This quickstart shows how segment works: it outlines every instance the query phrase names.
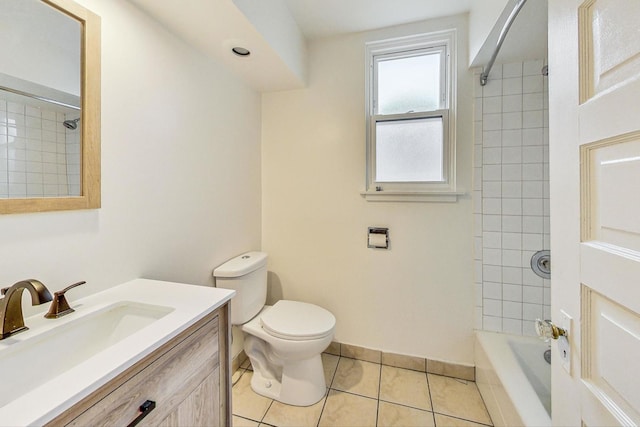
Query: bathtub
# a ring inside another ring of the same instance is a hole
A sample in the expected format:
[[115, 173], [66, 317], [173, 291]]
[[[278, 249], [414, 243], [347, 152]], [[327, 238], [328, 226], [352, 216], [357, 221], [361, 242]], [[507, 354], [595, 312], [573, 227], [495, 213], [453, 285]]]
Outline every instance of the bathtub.
[[551, 375], [550, 366], [544, 359], [543, 354], [550, 346], [535, 337], [527, 337], [490, 332], [476, 331], [475, 355], [476, 371], [476, 382], [495, 426], [551, 426]]

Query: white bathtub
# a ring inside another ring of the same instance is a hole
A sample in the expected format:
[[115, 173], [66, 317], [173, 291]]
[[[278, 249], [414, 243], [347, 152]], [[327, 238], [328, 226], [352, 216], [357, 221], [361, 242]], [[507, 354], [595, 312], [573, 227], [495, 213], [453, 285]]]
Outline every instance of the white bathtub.
[[549, 345], [534, 337], [526, 337], [490, 332], [476, 331], [475, 356], [477, 385], [493, 421], [495, 427], [510, 426], [551, 426], [551, 379], [550, 366], [544, 359], [543, 354]]

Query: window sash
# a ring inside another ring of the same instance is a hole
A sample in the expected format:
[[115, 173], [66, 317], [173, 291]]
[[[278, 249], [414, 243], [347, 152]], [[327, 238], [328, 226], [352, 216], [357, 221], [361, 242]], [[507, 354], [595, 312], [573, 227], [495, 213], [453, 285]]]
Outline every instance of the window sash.
[[[429, 185], [433, 189], [444, 188], [449, 186], [449, 157], [450, 155], [447, 142], [449, 137], [449, 112], [447, 109], [435, 110], [435, 111], [411, 113], [387, 115], [376, 115], [371, 118], [371, 127], [370, 131], [371, 139], [369, 162], [370, 178], [369, 188], [385, 190], [406, 191], [425, 191], [425, 185]], [[403, 181], [376, 181], [377, 171], [377, 167], [376, 163], [377, 155], [376, 127], [378, 123], [393, 121], [425, 119], [441, 117], [443, 129], [442, 140], [442, 180], [434, 181], [415, 181], [411, 182]]]
[[439, 55], [440, 68], [439, 73], [440, 77], [439, 92], [439, 108], [444, 109], [449, 108], [448, 104], [447, 89], [447, 60], [446, 62], [447, 47], [444, 45], [424, 48], [403, 50], [396, 52], [381, 54], [373, 54], [373, 89], [370, 115], [378, 115], [379, 97], [378, 93], [379, 83], [378, 81], [379, 77], [378, 67], [380, 62], [430, 55]]

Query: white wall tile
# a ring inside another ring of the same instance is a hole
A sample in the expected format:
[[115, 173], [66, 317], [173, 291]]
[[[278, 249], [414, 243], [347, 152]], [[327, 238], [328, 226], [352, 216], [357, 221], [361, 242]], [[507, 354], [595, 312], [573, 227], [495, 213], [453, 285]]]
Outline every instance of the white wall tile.
[[[502, 249], [497, 249], [483, 248], [483, 257], [482, 259], [483, 265], [489, 265], [498, 266], [502, 265]], [[486, 279], [484, 283], [487, 283]]]
[[523, 78], [519, 77], [509, 78], [503, 79], [503, 90], [502, 95], [508, 95], [523, 94]]
[[502, 198], [502, 213], [505, 215], [522, 215], [522, 199], [518, 198]]
[[536, 233], [523, 233], [522, 238], [523, 245], [522, 249], [527, 250], [533, 250], [535, 251], [542, 250], [543, 246], [543, 235]]
[[[502, 189], [501, 182], [487, 181], [483, 181], [483, 197], [488, 198], [498, 198], [502, 197]], [[540, 190], [542, 193], [542, 184]]]
[[539, 145], [543, 145], [544, 141], [543, 134], [543, 128], [533, 128], [529, 129], [522, 129], [522, 145], [526, 146]]
[[502, 181], [522, 181], [522, 174], [523, 170], [521, 164], [504, 164], [501, 166], [502, 170]]
[[529, 128], [542, 128], [544, 123], [543, 117], [543, 113], [542, 109], [537, 111], [523, 111], [522, 116], [522, 127], [526, 129]]
[[523, 303], [511, 301], [503, 301], [502, 306], [503, 309], [502, 312], [504, 318], [517, 319], [523, 319]]
[[543, 304], [543, 288], [539, 287], [527, 286], [522, 286], [522, 301], [526, 303], [539, 304]]
[[[482, 288], [482, 294], [483, 298], [497, 300], [502, 300], [502, 286], [500, 283], [492, 282], [484, 282]], [[542, 292], [542, 288], [535, 288], [541, 290]]]
[[[518, 302], [522, 302], [522, 285], [505, 283], [502, 286], [502, 299], [506, 301]], [[542, 287], [538, 289], [543, 289]]]
[[495, 148], [483, 148], [482, 153], [482, 158], [483, 164], [500, 164], [502, 160], [502, 148]]
[[529, 93], [523, 94], [522, 110], [525, 111], [543, 110], [544, 104], [543, 99], [543, 95], [540, 91], [536, 93]]
[[516, 250], [502, 249], [502, 265], [510, 267], [522, 267], [522, 253], [520, 250]]
[[475, 257], [476, 293], [481, 293], [483, 298], [476, 297], [476, 324], [481, 324], [485, 330], [505, 331], [518, 334], [533, 334], [533, 316], [549, 310], [550, 294], [544, 280], [533, 274], [529, 266], [531, 254], [549, 244], [548, 107], [547, 81], [541, 77], [542, 59], [524, 62], [503, 64], [499, 72], [492, 72], [488, 85], [482, 88], [475, 84], [480, 99], [475, 101], [474, 140], [483, 147], [474, 146], [474, 166], [480, 170], [474, 169], [474, 211], [484, 211], [484, 215], [474, 214]]
[[527, 152], [525, 155], [525, 149], [530, 147], [523, 147], [523, 162], [527, 164], [522, 164], [522, 181], [539, 181], [543, 180], [544, 176], [544, 169], [542, 163], [530, 163], [524, 162], [524, 158], [531, 154]]
[[522, 316], [523, 320], [534, 321], [539, 318], [543, 318], [543, 310], [541, 304], [536, 304], [522, 303]]
[[[483, 265], [483, 282], [502, 282], [502, 271], [501, 267], [497, 266], [489, 265]], [[542, 286], [542, 282], [540, 282], [540, 286]]]
[[512, 232], [522, 232], [522, 216], [513, 216], [503, 215], [501, 219], [502, 219], [502, 229], [499, 231]]
[[[498, 113], [502, 113], [502, 96], [496, 96], [494, 97], [488, 97], [482, 98], [482, 114]], [[542, 109], [542, 97], [540, 100], [540, 109]]]
[[513, 233], [503, 232], [502, 235], [502, 249], [522, 250], [522, 233]]
[[502, 234], [501, 232], [492, 232], [488, 231], [488, 232], [482, 232], [483, 247], [488, 248], [498, 248], [498, 249], [502, 248], [502, 242], [501, 238]]
[[522, 163], [522, 147], [503, 147], [502, 150], [502, 164], [507, 164]]
[[484, 330], [488, 331], [497, 332], [502, 332], [502, 317], [486, 316], [487, 315], [483, 316], [483, 326]]
[[523, 146], [522, 149], [522, 159], [523, 163], [538, 163], [542, 164], [543, 160], [543, 146]]
[[518, 335], [522, 335], [523, 320], [518, 319], [503, 318], [503, 328], [502, 332], [512, 334]]
[[543, 279], [535, 274], [530, 268], [525, 268], [522, 272], [522, 281], [523, 285], [530, 286], [537, 286], [542, 287], [543, 285]]
[[506, 130], [517, 129], [521, 129], [523, 122], [523, 113], [519, 112], [506, 112], [502, 114], [502, 129], [508, 129]]
[[523, 222], [522, 229], [523, 233], [539, 233], [543, 231], [543, 217], [539, 216], [530, 216], [526, 215], [526, 210], [523, 216]]
[[535, 327], [535, 322], [533, 321], [529, 321], [523, 320], [522, 325], [522, 335], [525, 336], [537, 336], [537, 333]]
[[523, 111], [523, 98], [522, 94], [516, 94], [512, 95], [504, 95], [502, 98], [502, 112], [518, 112]]
[[[500, 130], [502, 127], [502, 113], [495, 113], [491, 114], [483, 113], [483, 131], [494, 130]], [[542, 127], [543, 120], [542, 119], [542, 112], [540, 112], [539, 122], [540, 122], [539, 126], [529, 126], [532, 127]]]
[[498, 147], [502, 146], [502, 130], [494, 130], [490, 131], [483, 131], [483, 147]]
[[502, 231], [501, 222], [501, 215], [483, 215], [483, 231]]
[[519, 181], [502, 181], [502, 198], [522, 198], [522, 183]]
[[[482, 169], [478, 168], [482, 174], [480, 179], [487, 181], [502, 181], [502, 165], [485, 165]], [[542, 164], [540, 168], [542, 171]]]
[[[488, 198], [484, 197], [482, 203], [482, 213], [486, 215], [486, 214], [495, 215], [500, 215], [502, 212], [502, 198]], [[542, 214], [542, 210], [541, 199], [540, 202], [540, 215]]]
[[523, 62], [517, 62], [515, 63], [511, 63], [503, 64], [503, 78], [523, 77]]
[[[543, 216], [543, 199], [522, 199], [522, 208], [524, 216]], [[530, 232], [529, 230], [523, 230], [526, 232]], [[526, 225], [526, 219], [524, 223]]]
[[536, 75], [528, 76], [523, 77], [522, 82], [522, 93], [528, 93], [543, 92], [543, 78], [541, 74]]
[[502, 96], [502, 79], [489, 79], [486, 85], [482, 88], [483, 93], [483, 97]]
[[514, 267], [502, 267], [502, 279], [503, 283], [507, 284], [520, 285], [522, 284], [522, 268]]
[[483, 310], [485, 315], [498, 317], [502, 316], [502, 304], [503, 304], [501, 300], [497, 300], [484, 298], [483, 301]]
[[503, 129], [501, 137], [502, 142], [502, 146], [522, 146], [522, 129]]
[[522, 181], [522, 194], [523, 198], [543, 198], [543, 181]]

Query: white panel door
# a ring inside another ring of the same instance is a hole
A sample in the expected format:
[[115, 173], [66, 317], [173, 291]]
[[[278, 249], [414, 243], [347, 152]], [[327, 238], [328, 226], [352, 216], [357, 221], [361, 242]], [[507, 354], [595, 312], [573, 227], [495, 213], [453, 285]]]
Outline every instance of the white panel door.
[[553, 424], [558, 425], [593, 426], [640, 425], [640, 0], [549, 0], [550, 171], [551, 191], [551, 247], [553, 259], [552, 284], [552, 317], [556, 324], [561, 324], [560, 309], [568, 313], [574, 318], [570, 331], [571, 367], [569, 373], [563, 368], [555, 347], [552, 368]]

